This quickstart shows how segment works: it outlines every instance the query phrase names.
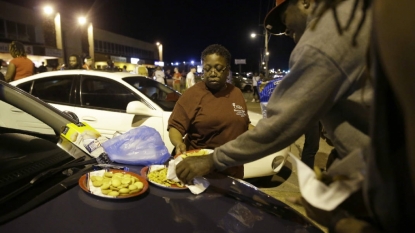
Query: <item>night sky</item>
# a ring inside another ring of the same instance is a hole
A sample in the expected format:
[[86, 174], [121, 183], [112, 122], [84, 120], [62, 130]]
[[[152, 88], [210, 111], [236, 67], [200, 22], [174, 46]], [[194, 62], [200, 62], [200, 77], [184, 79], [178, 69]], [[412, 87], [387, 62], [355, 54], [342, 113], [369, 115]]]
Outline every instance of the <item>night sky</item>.
[[[263, 21], [266, 14], [275, 4], [275, 0], [128, 0], [51, 0], [47, 1], [37, 0], [9, 0], [8, 2], [32, 8], [48, 2], [53, 4], [56, 9], [63, 14], [85, 14], [92, 22], [94, 27], [148, 42], [153, 43], [158, 41], [163, 44], [163, 57], [165, 62], [199, 61], [201, 53], [208, 45], [218, 43], [226, 47], [231, 53], [233, 59], [246, 59], [247, 64], [242, 66], [242, 71], [255, 71], [259, 70], [260, 55], [264, 48], [264, 37], [260, 36], [254, 39], [249, 36], [253, 32], [263, 34]], [[288, 69], [288, 62], [289, 56], [294, 46], [292, 39], [284, 36], [272, 36], [269, 42], [270, 60], [268, 67], [278, 69]], [[239, 70], [238, 66], [233, 65], [232, 70]]]

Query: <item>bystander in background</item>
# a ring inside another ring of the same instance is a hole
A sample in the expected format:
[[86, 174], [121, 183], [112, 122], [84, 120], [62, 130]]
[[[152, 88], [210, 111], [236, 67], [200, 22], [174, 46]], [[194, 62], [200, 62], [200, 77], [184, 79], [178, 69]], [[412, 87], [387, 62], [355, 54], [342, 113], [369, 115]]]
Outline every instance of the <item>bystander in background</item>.
[[154, 75], [153, 79], [160, 83], [165, 84], [166, 84], [165, 81], [165, 75], [161, 67], [159, 66], [158, 66], [155, 68]]
[[85, 63], [83, 64], [82, 68], [88, 70], [93, 70], [94, 68], [94, 62], [92, 57], [90, 56], [86, 56], [84, 60]]
[[16, 80], [21, 79], [34, 74], [35, 70], [35, 66], [33, 62], [28, 58], [27, 57], [25, 50], [25, 48], [23, 44], [17, 41], [13, 41], [9, 46], [9, 51], [13, 59], [9, 62], [7, 72], [5, 78], [7, 82], [10, 82]]
[[65, 68], [68, 70], [81, 69], [82, 67], [81, 60], [79, 56], [75, 54], [71, 54], [73, 55], [70, 55], [68, 60], [69, 62], [67, 67]]
[[186, 87], [187, 89], [193, 86], [194, 84], [195, 86], [195, 77], [196, 67], [191, 67], [190, 70], [186, 76]]
[[181, 82], [182, 76], [177, 67], [174, 68], [173, 81], [173, 89], [179, 92], [181, 92]]
[[40, 66], [37, 68], [37, 72], [40, 73], [46, 72], [47, 71], [47, 67], [45, 66], [45, 62], [42, 61]]

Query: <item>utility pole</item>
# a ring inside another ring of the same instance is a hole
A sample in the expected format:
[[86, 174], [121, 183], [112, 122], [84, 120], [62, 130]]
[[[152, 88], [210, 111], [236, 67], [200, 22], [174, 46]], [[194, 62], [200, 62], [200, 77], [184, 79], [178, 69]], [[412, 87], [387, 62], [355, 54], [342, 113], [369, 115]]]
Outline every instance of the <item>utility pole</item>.
[[269, 56], [268, 47], [268, 30], [265, 29], [265, 52], [264, 56], [265, 64], [265, 80], [268, 80], [269, 76], [268, 67]]

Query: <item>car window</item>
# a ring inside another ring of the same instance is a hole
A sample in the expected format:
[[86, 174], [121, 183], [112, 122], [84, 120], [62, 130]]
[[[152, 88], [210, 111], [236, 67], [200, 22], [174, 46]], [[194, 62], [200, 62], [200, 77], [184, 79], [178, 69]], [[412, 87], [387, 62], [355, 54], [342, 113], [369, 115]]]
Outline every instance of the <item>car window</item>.
[[35, 80], [33, 86], [31, 94], [39, 98], [44, 101], [49, 102], [65, 104], [69, 104], [70, 100], [70, 94], [73, 80], [73, 76], [59, 76], [57, 77], [52, 77], [40, 79]]
[[9, 130], [21, 130], [41, 134], [51, 135], [55, 135], [54, 130], [48, 125], [22, 110], [11, 105], [1, 100], [0, 101], [0, 109], [2, 109], [0, 116], [0, 132], [13, 132]]
[[151, 99], [156, 104], [160, 107], [165, 111], [172, 111], [175, 105], [181, 94], [172, 89], [165, 85], [151, 79], [143, 77], [127, 77], [122, 79], [133, 87]]
[[32, 85], [33, 82], [31, 81], [17, 85], [17, 87], [18, 87], [28, 93], [30, 93]]
[[121, 84], [115, 81], [99, 77], [87, 76], [83, 76], [81, 83], [81, 105], [85, 107], [93, 107], [111, 109], [125, 112], [127, 106], [129, 102], [134, 101], [138, 101], [141, 99], [137, 96], [130, 90]]

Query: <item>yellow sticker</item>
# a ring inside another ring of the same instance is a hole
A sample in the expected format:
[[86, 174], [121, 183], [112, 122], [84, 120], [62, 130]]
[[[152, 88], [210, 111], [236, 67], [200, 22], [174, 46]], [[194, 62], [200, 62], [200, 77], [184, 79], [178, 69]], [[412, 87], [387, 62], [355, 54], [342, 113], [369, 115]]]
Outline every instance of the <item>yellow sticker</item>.
[[95, 139], [99, 137], [100, 137], [100, 133], [95, 129], [86, 123], [82, 122], [83, 125], [79, 126], [73, 123], [68, 124], [64, 127], [63, 128], [61, 134], [63, 136], [70, 141], [75, 143], [76, 144], [80, 144], [83, 140], [84, 139]]

